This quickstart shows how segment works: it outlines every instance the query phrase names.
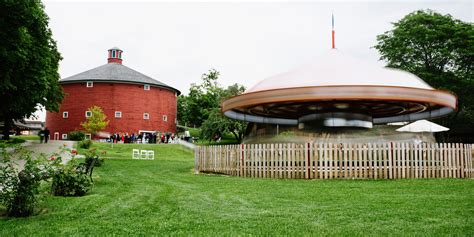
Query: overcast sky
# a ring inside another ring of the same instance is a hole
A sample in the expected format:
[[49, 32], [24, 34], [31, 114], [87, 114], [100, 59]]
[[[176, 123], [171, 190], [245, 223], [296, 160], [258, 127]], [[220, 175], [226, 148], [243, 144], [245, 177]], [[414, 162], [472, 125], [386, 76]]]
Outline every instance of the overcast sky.
[[376, 36], [392, 28], [391, 22], [396, 22], [408, 13], [421, 9], [431, 9], [443, 14], [449, 14], [458, 19], [473, 23], [473, 1], [358, 1], [252, 2], [199, 2], [113, 1], [97, 2], [45, 1], [45, 9], [50, 18], [49, 24], [63, 59], [60, 63], [60, 76], [64, 78], [105, 64], [107, 59], [107, 49], [116, 46], [123, 50], [123, 64], [142, 73], [178, 89], [183, 93], [187, 94], [191, 83], [199, 83], [202, 74], [213, 68], [221, 72], [220, 83], [225, 86], [238, 82], [248, 88], [259, 81], [309, 62], [331, 48], [331, 13], [335, 15], [336, 46], [340, 51], [358, 58], [383, 65], [376, 50], [372, 48], [376, 43]]

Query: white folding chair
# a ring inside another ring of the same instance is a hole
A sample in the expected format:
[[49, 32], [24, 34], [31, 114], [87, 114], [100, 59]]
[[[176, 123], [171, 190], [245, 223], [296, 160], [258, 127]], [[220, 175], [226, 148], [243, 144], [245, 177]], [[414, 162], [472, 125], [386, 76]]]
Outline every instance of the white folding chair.
[[154, 151], [153, 150], [149, 150], [147, 153], [148, 158], [147, 156], [147, 158], [151, 160], [154, 160]]
[[146, 150], [141, 150], [140, 153], [140, 159], [148, 159], [148, 151]]
[[139, 149], [133, 149], [132, 152], [132, 159], [140, 159], [140, 154]]

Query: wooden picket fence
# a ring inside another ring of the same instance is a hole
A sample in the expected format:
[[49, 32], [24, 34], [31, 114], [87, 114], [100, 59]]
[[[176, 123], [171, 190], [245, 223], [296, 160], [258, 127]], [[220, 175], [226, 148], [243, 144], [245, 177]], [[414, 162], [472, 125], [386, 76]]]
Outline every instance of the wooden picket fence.
[[351, 144], [307, 143], [305, 144], [250, 144], [207, 146], [198, 146], [195, 150], [195, 171], [218, 173], [244, 177], [304, 179], [327, 179], [342, 178], [375, 179], [431, 178], [474, 178], [472, 155], [472, 144], [426, 143], [418, 145], [407, 143]]

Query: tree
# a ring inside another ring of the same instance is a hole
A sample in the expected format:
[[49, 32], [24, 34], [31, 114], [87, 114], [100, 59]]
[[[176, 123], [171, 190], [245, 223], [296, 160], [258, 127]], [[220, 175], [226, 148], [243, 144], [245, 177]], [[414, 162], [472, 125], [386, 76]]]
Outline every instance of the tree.
[[[426, 11], [417, 11], [409, 14], [399, 21], [393, 24], [393, 29], [377, 36], [377, 44], [375, 48], [381, 53], [381, 60], [387, 60], [387, 67], [399, 68], [415, 74], [435, 88], [448, 90], [454, 92], [458, 97], [458, 111], [446, 118], [439, 121], [449, 127], [474, 128], [474, 81], [473, 77], [474, 47], [474, 29], [472, 23], [466, 23], [453, 18], [449, 15], [442, 15], [430, 10]], [[456, 128], [451, 130], [456, 134]]]
[[[245, 122], [228, 118], [223, 115], [219, 108], [213, 108], [210, 112], [207, 120], [204, 121], [201, 127], [201, 136], [206, 139], [210, 140], [214, 138], [215, 135], [222, 136], [227, 133], [232, 133], [234, 137], [239, 143], [242, 141], [245, 130], [247, 126], [247, 122]], [[226, 89], [221, 91], [221, 100], [243, 93], [246, 89], [241, 85], [235, 84], [230, 86]]]
[[98, 106], [93, 106], [87, 110], [91, 111], [91, 116], [86, 118], [86, 121], [81, 123], [81, 125], [84, 129], [85, 131], [94, 135], [98, 132], [102, 130], [107, 126], [109, 122], [109, 121], [105, 119], [107, 118], [102, 109]]
[[44, 7], [39, 0], [5, 0], [0, 3], [0, 37], [2, 42], [0, 46], [0, 119], [4, 125], [3, 129], [4, 139], [9, 140], [9, 132], [13, 125], [13, 121], [29, 117], [36, 111], [39, 105], [43, 106], [49, 111], [58, 111], [64, 95], [59, 84], [58, 63], [62, 59], [57, 49], [56, 43], [52, 38], [52, 34], [48, 24], [48, 17], [44, 11]]
[[189, 98], [188, 96], [180, 95], [177, 100], [177, 117], [178, 123], [185, 126], [189, 125], [188, 123], [190, 120], [189, 107], [188, 102], [189, 104]]
[[214, 69], [210, 69], [208, 73], [204, 73], [201, 78], [202, 80], [202, 84], [191, 84], [189, 95], [186, 97], [181, 95], [178, 99], [178, 119], [180, 123], [185, 124], [199, 126], [208, 118], [212, 109], [220, 107], [220, 103], [223, 95], [223, 90], [217, 82], [220, 73]]
[[220, 74], [217, 70], [211, 69], [208, 73], [204, 73], [201, 77], [202, 81], [201, 85], [192, 83], [188, 97], [183, 95], [178, 98], [178, 119], [180, 123], [190, 126], [194, 125], [195, 126], [201, 127], [201, 135], [205, 139], [212, 139], [216, 135], [222, 136], [227, 133], [232, 133], [237, 141], [241, 142], [247, 123], [230, 119], [224, 116], [220, 111], [220, 105], [222, 101], [228, 98], [242, 93], [245, 91], [245, 87], [236, 83], [224, 89], [217, 81]]

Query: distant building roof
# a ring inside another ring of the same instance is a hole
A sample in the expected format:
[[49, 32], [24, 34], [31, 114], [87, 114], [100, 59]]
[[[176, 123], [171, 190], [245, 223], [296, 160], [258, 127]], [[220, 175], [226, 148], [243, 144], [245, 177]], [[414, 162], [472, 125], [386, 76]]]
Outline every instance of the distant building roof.
[[163, 83], [143, 74], [125, 66], [121, 64], [115, 63], [109, 63], [90, 70], [62, 79], [58, 82], [61, 84], [66, 84], [70, 83], [90, 81], [101, 82], [108, 82], [125, 83], [148, 84], [151, 86], [155, 86], [169, 89], [174, 91], [180, 94], [180, 91], [170, 86]]

